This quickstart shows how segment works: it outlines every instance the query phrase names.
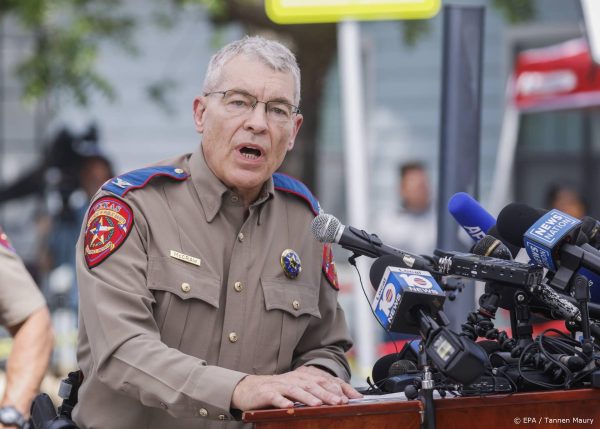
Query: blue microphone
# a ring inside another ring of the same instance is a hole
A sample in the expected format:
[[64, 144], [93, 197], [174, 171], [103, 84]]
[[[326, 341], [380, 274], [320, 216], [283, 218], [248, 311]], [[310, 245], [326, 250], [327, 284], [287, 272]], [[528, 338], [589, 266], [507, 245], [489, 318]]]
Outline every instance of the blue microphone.
[[485, 237], [487, 233], [496, 223], [494, 217], [489, 213], [474, 199], [468, 194], [460, 191], [452, 196], [448, 203], [448, 210], [458, 223], [469, 235], [476, 242]]

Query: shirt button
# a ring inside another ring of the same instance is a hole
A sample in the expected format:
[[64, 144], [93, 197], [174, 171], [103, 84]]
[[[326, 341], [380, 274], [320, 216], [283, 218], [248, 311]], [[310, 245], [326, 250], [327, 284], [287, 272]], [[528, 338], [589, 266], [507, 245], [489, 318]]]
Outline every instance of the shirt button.
[[238, 239], [241, 243], [244, 239], [244, 234], [241, 232], [240, 232], [237, 237], [238, 237]]
[[198, 412], [198, 414], [202, 417], [207, 417], [208, 415], [208, 411], [204, 408], [200, 408]]
[[239, 197], [237, 195], [233, 195], [231, 198], [232, 203], [233, 202], [237, 202], [239, 201]]
[[173, 171], [177, 174], [181, 174], [185, 171], [184, 170], [180, 168], [177, 168]]
[[226, 416], [222, 414], [218, 416], [219, 420], [227, 420], [227, 416]]
[[234, 287], [235, 291], [240, 292], [243, 290], [243, 286], [241, 282], [238, 281], [234, 283]]
[[186, 282], [185, 282], [181, 284], [181, 289], [184, 293], [188, 293], [191, 289], [191, 286]]
[[300, 308], [300, 304], [298, 300], [294, 300], [292, 303], [293, 308], [296, 310], [298, 310]]
[[233, 343], [237, 342], [238, 338], [237, 334], [235, 332], [231, 332], [229, 335], [229, 340], [232, 344]]

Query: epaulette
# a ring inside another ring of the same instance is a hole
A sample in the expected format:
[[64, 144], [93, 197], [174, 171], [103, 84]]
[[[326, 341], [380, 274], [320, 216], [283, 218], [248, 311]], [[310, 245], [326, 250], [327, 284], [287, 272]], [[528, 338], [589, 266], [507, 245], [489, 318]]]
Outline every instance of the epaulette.
[[170, 178], [174, 180], [181, 181], [186, 180], [189, 176], [183, 169], [171, 166], [154, 166], [131, 171], [123, 174], [107, 181], [101, 188], [121, 197], [125, 196], [129, 191], [145, 187], [153, 178], [161, 176]]
[[307, 187], [300, 181], [294, 178], [281, 173], [273, 173], [274, 189], [296, 195], [308, 203], [312, 212], [313, 212], [316, 217], [322, 210], [318, 201]]

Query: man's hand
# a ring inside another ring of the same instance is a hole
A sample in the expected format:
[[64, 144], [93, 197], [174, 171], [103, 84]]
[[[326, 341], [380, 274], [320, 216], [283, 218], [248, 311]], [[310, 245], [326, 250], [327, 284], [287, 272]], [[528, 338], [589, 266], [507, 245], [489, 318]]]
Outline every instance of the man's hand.
[[302, 366], [291, 372], [271, 376], [249, 375], [239, 382], [232, 395], [231, 407], [242, 411], [272, 407], [281, 408], [291, 408], [295, 402], [300, 402], [310, 406], [317, 406], [325, 404], [332, 405], [338, 405], [347, 403], [349, 399], [359, 398], [363, 396], [344, 381], [316, 367]]

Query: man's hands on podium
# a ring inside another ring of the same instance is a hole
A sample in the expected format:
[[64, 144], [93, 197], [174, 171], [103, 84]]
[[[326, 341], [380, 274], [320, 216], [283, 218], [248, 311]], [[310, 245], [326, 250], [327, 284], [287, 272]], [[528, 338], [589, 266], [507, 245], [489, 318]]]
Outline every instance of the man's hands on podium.
[[355, 399], [363, 397], [351, 385], [321, 369], [309, 366], [302, 366], [293, 371], [278, 375], [249, 375], [240, 381], [234, 390], [230, 407], [241, 411], [273, 407], [278, 408], [290, 408], [294, 406], [294, 402], [300, 402], [309, 406], [330, 405], [339, 405], [348, 403], [349, 399]]

